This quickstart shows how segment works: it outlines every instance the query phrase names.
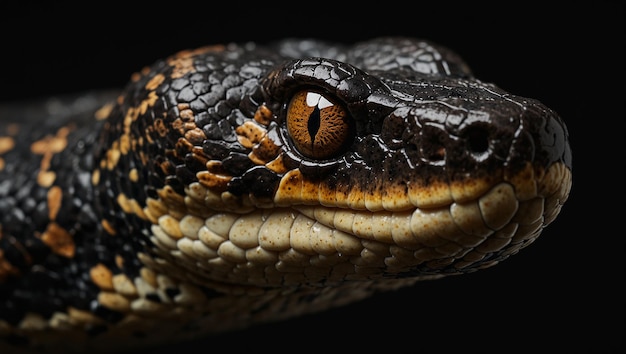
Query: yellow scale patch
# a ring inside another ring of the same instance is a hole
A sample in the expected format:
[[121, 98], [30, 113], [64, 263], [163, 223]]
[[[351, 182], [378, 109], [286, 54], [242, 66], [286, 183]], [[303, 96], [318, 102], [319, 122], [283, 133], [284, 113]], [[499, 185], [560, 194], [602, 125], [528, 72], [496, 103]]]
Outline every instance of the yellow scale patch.
[[42, 155], [39, 172], [37, 177], [37, 181], [40, 186], [46, 188], [50, 187], [54, 182], [56, 178], [56, 174], [52, 171], [48, 171], [53, 155], [62, 151], [67, 147], [67, 137], [74, 128], [73, 124], [59, 128], [54, 136], [49, 135], [40, 140], [36, 141], [31, 144], [31, 153], [38, 155]]
[[0, 136], [0, 172], [5, 168], [5, 161], [2, 157], [2, 155], [12, 150], [16, 145], [14, 137], [19, 133], [20, 127], [18, 124], [13, 123], [6, 126], [6, 132], [9, 136]]
[[5, 161], [4, 160], [1, 156], [2, 155], [13, 149], [15, 145], [15, 139], [9, 136], [0, 136], [0, 171], [4, 170], [5, 165]]
[[[187, 284], [183, 284], [167, 276], [155, 273], [152, 269], [145, 267], [141, 269], [138, 277], [131, 279], [124, 274], [115, 274], [103, 264], [98, 264], [90, 269], [90, 276], [92, 280], [100, 289], [97, 299], [100, 304], [112, 310], [127, 314], [126, 322], [135, 316], [146, 316], [150, 317], [154, 315], [162, 316], [168, 311], [176, 312], [176, 309], [147, 299], [148, 295], [155, 295], [161, 298], [163, 302], [171, 304], [172, 302], [182, 306], [195, 306], [202, 305], [206, 300], [201, 291], [194, 286]], [[169, 288], [176, 288], [181, 291], [171, 299], [164, 290]]]
[[55, 220], [62, 204], [63, 193], [60, 187], [53, 185], [56, 179], [56, 175], [53, 171], [49, 171], [51, 159], [55, 154], [64, 150], [67, 146], [67, 137], [74, 128], [73, 124], [58, 129], [55, 135], [49, 135], [39, 140], [32, 143], [30, 149], [33, 154], [42, 156], [36, 182], [43, 188], [47, 188], [47, 204], [49, 212], [48, 218], [50, 219], [45, 231], [37, 236], [55, 253], [64, 257], [71, 258], [75, 252], [75, 245], [72, 237], [69, 232], [56, 223]]
[[[116, 140], [112, 142], [111, 146], [107, 151], [104, 158], [100, 162], [99, 169], [94, 170], [91, 177], [92, 184], [96, 185], [100, 183], [101, 174], [100, 169], [114, 170], [117, 166], [121, 157], [129, 153], [135, 146], [143, 144], [143, 138], [133, 139], [131, 135], [131, 125], [155, 103], [158, 99], [158, 95], [154, 92], [165, 79], [162, 74], [158, 74], [148, 81], [145, 87], [149, 92], [148, 97], [139, 103], [136, 107], [132, 107], [127, 110], [122, 123], [122, 131], [120, 135]], [[142, 209], [137, 201], [122, 194], [119, 194], [116, 200], [124, 212], [135, 214], [144, 219], [146, 219]], [[97, 112], [96, 118], [100, 120], [108, 118], [113, 106], [105, 106]], [[118, 233], [108, 220], [102, 220], [101, 224], [106, 232], [110, 235], [114, 235]], [[138, 171], [135, 169], [131, 169], [128, 176], [130, 181], [135, 182], [138, 180]], [[139, 79], [141, 75], [149, 72], [145, 67], [142, 74], [136, 73], [131, 79], [135, 81]], [[123, 96], [118, 97], [118, 104], [122, 104]], [[148, 163], [147, 157], [143, 156], [143, 163]]]
[[[263, 125], [269, 124], [271, 113], [267, 107], [261, 106], [256, 112], [253, 120], [248, 120], [236, 128], [236, 132], [238, 141], [242, 146], [251, 150], [247, 157], [257, 165], [265, 165], [272, 170], [278, 173], [284, 173], [285, 169], [281, 160], [273, 161], [279, 153], [279, 148], [267, 135], [267, 131]], [[222, 168], [221, 161], [213, 160], [206, 162], [206, 171], [197, 172], [197, 178], [202, 185], [217, 193], [224, 192], [232, 177]]]
[[75, 245], [72, 236], [63, 228], [54, 221], [61, 206], [63, 196], [61, 188], [57, 186], [53, 186], [48, 190], [47, 197], [47, 203], [49, 211], [49, 215], [48, 216], [50, 220], [45, 231], [39, 236], [42, 241], [51, 248], [53, 252], [67, 258], [73, 257], [75, 250]]

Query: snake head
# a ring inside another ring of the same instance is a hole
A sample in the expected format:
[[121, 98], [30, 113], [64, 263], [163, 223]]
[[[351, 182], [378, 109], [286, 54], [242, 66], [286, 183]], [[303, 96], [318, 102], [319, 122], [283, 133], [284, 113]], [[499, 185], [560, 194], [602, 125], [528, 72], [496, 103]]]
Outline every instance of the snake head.
[[[135, 201], [123, 198], [111, 207], [110, 230], [120, 229], [132, 223], [117, 217], [134, 211], [139, 219], [137, 229], [148, 223], [148, 239], [136, 247], [149, 247], [142, 262], [162, 273], [196, 283], [227, 284], [267, 287], [342, 284], [347, 280], [374, 281], [381, 278], [414, 280], [469, 272], [494, 265], [532, 242], [559, 212], [571, 189], [571, 158], [566, 127], [557, 114], [536, 100], [515, 96], [473, 77], [466, 64], [454, 53], [438, 45], [415, 39], [382, 38], [348, 48], [328, 46], [311, 57], [308, 42], [287, 41], [275, 48], [227, 46], [183, 52], [158, 64], [131, 86], [138, 89], [113, 112], [119, 117], [104, 140], [125, 148], [120, 151], [103, 151], [98, 177], [104, 193], [122, 180], [130, 184], [118, 187], [122, 191], [139, 191]], [[130, 166], [151, 165], [147, 172], [130, 178], [115, 175], [113, 167], [120, 164]], [[164, 268], [162, 262], [176, 266]]]
[[[331, 250], [350, 260], [352, 277], [371, 266], [387, 277], [416, 277], [467, 272], [493, 265], [531, 243], [558, 214], [571, 189], [571, 157], [566, 126], [557, 114], [536, 100], [516, 96], [472, 77], [463, 64], [440, 62], [454, 55], [444, 53], [438, 56], [441, 61], [418, 72], [415, 60], [382, 69], [379, 61], [362, 69], [344, 62], [320, 58], [293, 60], [271, 74], [265, 84], [270, 110], [275, 113], [269, 128], [280, 140], [280, 179], [273, 198], [274, 205], [295, 209], [314, 225], [302, 236], [303, 252], [323, 255]], [[457, 72], [441, 73], [441, 68], [457, 68]], [[326, 244], [330, 249], [314, 251], [319, 244]], [[371, 272], [364, 271], [364, 278], [371, 278]], [[343, 249], [349, 243], [353, 248]]]

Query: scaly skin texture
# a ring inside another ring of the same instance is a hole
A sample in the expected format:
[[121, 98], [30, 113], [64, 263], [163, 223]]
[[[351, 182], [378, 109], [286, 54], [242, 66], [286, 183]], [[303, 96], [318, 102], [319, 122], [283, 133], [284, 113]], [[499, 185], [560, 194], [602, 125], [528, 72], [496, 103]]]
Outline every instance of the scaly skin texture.
[[466, 64], [448, 49], [426, 41], [407, 38], [379, 38], [347, 48], [322, 42], [289, 40], [269, 46], [211, 46], [177, 53], [133, 75], [127, 87], [119, 93], [92, 93], [56, 101], [0, 107], [0, 336], [0, 350], [46, 351], [123, 350], [279, 320], [352, 302], [383, 291], [410, 285], [419, 280], [466, 273], [494, 265], [531, 243], [557, 216], [571, 189], [571, 158], [566, 127], [556, 113], [535, 100], [515, 96], [473, 77]]

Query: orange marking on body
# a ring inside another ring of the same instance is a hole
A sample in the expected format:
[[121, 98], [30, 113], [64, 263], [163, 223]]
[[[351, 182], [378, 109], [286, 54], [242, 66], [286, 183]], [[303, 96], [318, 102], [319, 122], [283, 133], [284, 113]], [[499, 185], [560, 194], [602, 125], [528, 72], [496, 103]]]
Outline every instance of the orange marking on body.
[[247, 121], [236, 128], [237, 138], [240, 144], [247, 148], [251, 148], [260, 141], [264, 137], [266, 133], [266, 129], [257, 124], [252, 121]]
[[203, 147], [195, 146], [191, 150], [193, 158], [203, 165], [207, 165], [205, 164], [208, 163], [209, 159], [207, 155], [204, 152], [202, 148]]
[[151, 78], [145, 86], [145, 89], [151, 91], [155, 90], [162, 84], [165, 79], [165, 75], [158, 73], [160, 74], [155, 75], [152, 79]]
[[171, 124], [171, 128], [176, 131], [181, 135], [184, 134], [184, 123], [181, 118], [176, 118]]
[[100, 170], [95, 168], [91, 176], [91, 181], [92, 185], [98, 185], [100, 181]]
[[[15, 145], [15, 141], [12, 137], [8, 136], [0, 136], [0, 155], [1, 155], [13, 149]], [[5, 161], [4, 159], [0, 157], [0, 171], [4, 170], [5, 165]]]
[[129, 174], [128, 176], [130, 181], [135, 182], [137, 182], [139, 179], [139, 173], [137, 169], [136, 168], [132, 168], [129, 172]]
[[131, 307], [129, 299], [120, 294], [113, 292], [100, 292], [97, 298], [98, 302], [105, 307], [118, 312], [129, 312], [131, 309]]
[[[100, 161], [100, 167], [103, 168], [105, 167], [110, 170], [115, 169], [120, 160], [121, 156], [128, 154], [136, 143], [136, 139], [131, 134], [131, 125], [138, 119], [140, 115], [145, 114], [150, 107], [152, 107], [159, 97], [154, 90], [148, 93], [148, 97], [143, 100], [136, 106], [128, 109], [125, 114], [122, 125], [123, 130], [117, 139], [111, 143], [110, 147], [107, 151], [103, 160]], [[151, 83], [153, 85], [157, 85], [158, 79]]]
[[[148, 108], [152, 107], [159, 97], [156, 92], [152, 91], [148, 94], [148, 97], [142, 101], [138, 107], [140, 115], [141, 114], [145, 114], [148, 109]], [[135, 121], [136, 119], [138, 117], [135, 117]]]
[[157, 193], [161, 200], [165, 201], [168, 205], [172, 205], [184, 208], [185, 204], [184, 201], [184, 197], [179, 194], [170, 186], [166, 184], [166, 186], [158, 190]]
[[148, 198], [146, 202], [147, 206], [144, 208], [144, 212], [152, 223], [154, 224], [158, 222], [158, 218], [168, 212], [167, 206], [166, 206], [159, 200]]
[[54, 222], [48, 224], [46, 229], [40, 238], [45, 244], [51, 248], [52, 252], [59, 255], [64, 257], [69, 258], [73, 257], [75, 253], [75, 245], [72, 236], [63, 228]]
[[[161, 189], [157, 190], [158, 199], [161, 204], [162, 202], [165, 209], [166, 209], [166, 213], [175, 218], [180, 219], [189, 213], [189, 212], [185, 203], [185, 198], [181, 195], [176, 192], [171, 186], [167, 185]], [[155, 216], [148, 210], [144, 211], [146, 218], [152, 222]]]
[[119, 269], [123, 269], [124, 267], [124, 258], [117, 254], [116, 253], [115, 259], [115, 263], [116, 265]]
[[134, 214], [143, 219], [147, 218], [142, 208], [136, 200], [128, 197], [122, 193], [118, 195], [116, 200], [118, 204], [126, 214]]
[[37, 182], [40, 186], [45, 188], [49, 187], [53, 184], [56, 179], [56, 173], [52, 171], [40, 171], [37, 177]]
[[90, 269], [90, 278], [100, 289], [105, 290], [114, 290], [112, 278], [113, 275], [110, 269], [103, 264], [100, 263]]
[[0, 139], [0, 154], [3, 154], [13, 149], [15, 145], [15, 139], [9, 136], [1, 136]]
[[195, 122], [185, 122], [183, 125], [183, 131], [186, 132], [190, 131], [197, 128]]
[[121, 154], [125, 155], [130, 151], [131, 147], [131, 140], [129, 135], [122, 135], [119, 140], [119, 150]]
[[168, 65], [172, 66], [173, 70], [171, 74], [171, 78], [179, 78], [190, 72], [195, 72], [195, 67], [193, 64], [193, 57], [200, 54], [209, 52], [214, 51], [214, 52], [223, 51], [225, 47], [222, 45], [216, 45], [214, 46], [207, 46], [192, 50], [187, 50], [181, 51], [169, 58], [167, 60]]
[[62, 203], [62, 195], [63, 193], [60, 187], [54, 186], [48, 190], [47, 195], [47, 199], [49, 218], [51, 220], [55, 220]]
[[156, 288], [160, 287], [159, 286], [157, 279], [157, 274], [151, 269], [146, 267], [142, 267], [140, 270], [140, 274], [141, 278], [147, 282], [147, 283]]
[[110, 148], [106, 153], [106, 165], [107, 169], [112, 170], [116, 167], [118, 162], [121, 155], [121, 152], [119, 148], [119, 142], [115, 141]]
[[264, 165], [270, 170], [275, 172], [278, 174], [283, 174], [287, 172], [288, 170], [287, 166], [285, 166], [285, 164], [282, 153], [278, 157]]
[[[195, 117], [193, 111], [184, 104], [178, 104], [179, 112], [179, 118], [175, 119], [171, 124], [171, 129], [176, 131], [188, 141], [188, 150], [192, 149], [196, 145], [201, 145], [206, 138], [206, 136], [202, 129], [198, 128], [195, 122]], [[165, 127], [162, 126], [157, 130], [162, 137], [165, 133]]]
[[254, 115], [254, 120], [257, 122], [266, 126], [268, 126], [271, 121], [272, 117], [272, 112], [267, 106], [263, 105], [261, 105], [257, 110]]
[[193, 110], [189, 109], [191, 108], [187, 108], [179, 111], [179, 116], [183, 121], [188, 122], [194, 122], [194, 115]]
[[268, 137], [268, 135], [265, 135], [258, 144], [253, 147], [251, 154], [254, 154], [258, 160], [263, 161], [262, 165], [274, 159], [278, 154], [280, 150], [280, 146], [276, 144], [273, 140]]
[[[179, 138], [175, 146], [177, 151], [176, 150], [176, 155], [181, 157], [183, 159], [185, 155], [192, 150], [194, 146], [187, 140], [183, 138]], [[178, 151], [185, 151], [183, 155], [181, 156], [179, 155]]]
[[104, 320], [89, 312], [85, 310], [80, 310], [73, 307], [68, 307], [68, 315], [70, 319], [70, 322], [76, 325], [80, 325], [84, 326], [89, 325], [101, 325], [106, 324]]
[[212, 160], [205, 163], [207, 170], [198, 172], [196, 176], [201, 184], [210, 189], [214, 191], [222, 192], [226, 190], [228, 184], [232, 178], [224, 169], [220, 161]]
[[211, 172], [211, 173], [227, 175], [227, 171], [225, 170], [221, 161], [217, 160], [211, 160], [207, 162], [206, 162], [205, 166], [207, 171]]
[[261, 159], [252, 152], [248, 154], [248, 159], [254, 163], [256, 165], [264, 165], [267, 161]]
[[99, 109], [95, 112], [94, 117], [95, 115], [96, 120], [103, 120], [107, 118], [112, 110], [114, 105], [111, 103], [109, 103], [104, 105]]
[[147, 165], [151, 159], [150, 158], [144, 151], [140, 151], [138, 152], [140, 160], [143, 165]]
[[200, 128], [195, 127], [192, 129], [190, 129], [185, 132], [184, 137], [194, 145], [201, 145], [203, 141], [207, 139], [206, 135], [205, 134]]
[[108, 220], [104, 219], [101, 222], [101, 224], [103, 228], [108, 234], [112, 236], [116, 235], [116, 231], [114, 227], [112, 226]]
[[37, 178], [37, 183], [44, 188], [50, 187], [56, 178], [56, 174], [52, 171], [48, 171], [53, 155], [62, 151], [67, 147], [67, 137], [74, 127], [72, 126], [64, 126], [59, 129], [54, 136], [48, 135], [42, 139], [36, 141], [31, 144], [31, 153], [43, 156], [40, 163], [40, 169]]
[[130, 205], [130, 200], [122, 193], [121, 192], [116, 199], [117, 203], [126, 214], [127, 214], [131, 213], [132, 209]]
[[67, 145], [67, 137], [73, 128], [69, 126], [64, 126], [59, 129], [54, 136], [48, 135], [42, 139], [34, 142], [31, 146], [31, 152], [37, 154], [42, 155], [48, 152], [57, 153], [62, 151]]
[[159, 119], [155, 119], [154, 124], [155, 129], [159, 136], [164, 137], [167, 133], [167, 127], [162, 119], [158, 118]]

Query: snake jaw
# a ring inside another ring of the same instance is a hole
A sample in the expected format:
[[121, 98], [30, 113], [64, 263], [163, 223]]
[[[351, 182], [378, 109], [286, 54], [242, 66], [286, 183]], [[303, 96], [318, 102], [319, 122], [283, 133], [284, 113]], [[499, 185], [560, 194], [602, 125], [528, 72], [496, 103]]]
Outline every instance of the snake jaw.
[[[347, 279], [366, 280], [399, 276], [420, 279], [434, 275], [459, 274], [492, 266], [530, 244], [554, 218], [567, 198], [571, 184], [571, 171], [564, 164], [556, 163], [543, 173], [532, 174], [528, 169], [500, 182], [476, 199], [436, 207], [389, 211], [354, 210], [335, 206], [323, 206], [313, 202], [281, 207], [278, 203], [270, 208], [257, 210], [250, 200], [248, 212], [227, 209], [173, 219], [166, 214], [158, 219], [152, 229], [156, 255], [182, 267], [183, 272], [160, 268], [157, 261], [150, 261], [151, 267], [165, 273], [197, 283], [216, 282], [265, 286], [283, 286], [303, 283], [313, 285], [338, 283]], [[218, 196], [208, 197], [211, 191], [196, 184], [195, 191], [185, 203], [189, 206], [203, 202], [215, 207]]]

